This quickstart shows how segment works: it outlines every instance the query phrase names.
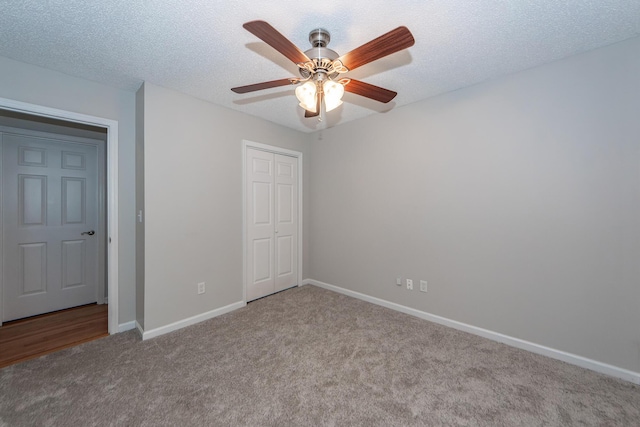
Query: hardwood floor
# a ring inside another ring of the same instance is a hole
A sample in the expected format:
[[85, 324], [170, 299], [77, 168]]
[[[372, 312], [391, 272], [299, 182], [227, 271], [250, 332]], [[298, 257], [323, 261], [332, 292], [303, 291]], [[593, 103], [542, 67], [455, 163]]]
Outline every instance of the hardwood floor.
[[91, 304], [5, 323], [0, 328], [0, 368], [50, 353], [56, 351], [100, 338], [108, 335], [108, 322], [107, 305]]

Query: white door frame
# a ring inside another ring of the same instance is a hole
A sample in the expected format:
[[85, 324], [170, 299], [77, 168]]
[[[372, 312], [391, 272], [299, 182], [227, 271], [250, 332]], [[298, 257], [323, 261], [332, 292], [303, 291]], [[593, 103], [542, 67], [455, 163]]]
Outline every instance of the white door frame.
[[[118, 333], [118, 121], [27, 103], [4, 98], [0, 98], [0, 108], [28, 114], [90, 125], [105, 128], [107, 132], [107, 231], [108, 238], [107, 253], [107, 285], [109, 302], [108, 307], [108, 330], [110, 334]], [[1, 230], [0, 231], [0, 240], [2, 239]], [[0, 310], [2, 310], [2, 304], [0, 304]], [[0, 260], [2, 255], [0, 251]]]
[[297, 158], [298, 164], [298, 247], [297, 262], [298, 286], [302, 285], [303, 225], [303, 153], [279, 147], [245, 140], [242, 143], [242, 236], [243, 258], [243, 270], [242, 274], [243, 282], [243, 301], [246, 305], [247, 299], [247, 276], [246, 272], [247, 264], [247, 229], [246, 222], [247, 218], [246, 189], [246, 156], [247, 148], [253, 148], [264, 151], [288, 156]]

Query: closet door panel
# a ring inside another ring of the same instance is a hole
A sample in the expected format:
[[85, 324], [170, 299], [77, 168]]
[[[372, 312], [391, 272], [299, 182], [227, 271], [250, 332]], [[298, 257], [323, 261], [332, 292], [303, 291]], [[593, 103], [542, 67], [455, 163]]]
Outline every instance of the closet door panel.
[[297, 158], [276, 154], [275, 159], [275, 258], [275, 287], [277, 291], [297, 285], [298, 225], [298, 169]]
[[246, 179], [247, 239], [247, 297], [248, 301], [267, 295], [275, 291], [274, 258], [274, 193], [274, 154], [249, 148], [247, 152], [246, 163]]

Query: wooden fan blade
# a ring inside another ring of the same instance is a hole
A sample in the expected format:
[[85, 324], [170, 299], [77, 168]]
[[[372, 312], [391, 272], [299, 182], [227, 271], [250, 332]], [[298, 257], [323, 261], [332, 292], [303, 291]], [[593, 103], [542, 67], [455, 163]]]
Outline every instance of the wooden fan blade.
[[307, 110], [305, 110], [305, 118], [317, 117], [320, 113], [321, 105], [321, 95], [317, 93], [316, 98], [316, 111], [315, 113]]
[[281, 79], [277, 80], [237, 87], [231, 89], [234, 93], [239, 93], [241, 94], [270, 88], [294, 84], [296, 84], [290, 80], [292, 79]]
[[406, 27], [401, 26], [365, 44], [338, 58], [343, 65], [350, 70], [352, 70], [363, 65], [414, 45], [415, 41], [410, 31]]
[[310, 62], [310, 59], [301, 50], [269, 24], [264, 21], [258, 20], [256, 21], [251, 21], [244, 24], [243, 27], [275, 49], [296, 64]]
[[384, 103], [390, 102], [398, 93], [381, 87], [380, 87], [354, 79], [351, 79], [349, 83], [344, 86], [345, 91], [359, 95]]

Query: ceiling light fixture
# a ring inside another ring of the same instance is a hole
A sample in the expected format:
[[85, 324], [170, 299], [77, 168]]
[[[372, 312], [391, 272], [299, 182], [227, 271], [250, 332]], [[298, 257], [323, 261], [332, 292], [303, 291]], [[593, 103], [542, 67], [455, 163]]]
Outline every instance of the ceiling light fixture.
[[[319, 78], [308, 81], [296, 88], [295, 93], [300, 105], [303, 109], [312, 113], [319, 113], [318, 107], [324, 100], [325, 111], [329, 112], [342, 105], [342, 97], [345, 91], [343, 84], [325, 77], [321, 74], [316, 74]], [[319, 96], [321, 102], [317, 101]]]

